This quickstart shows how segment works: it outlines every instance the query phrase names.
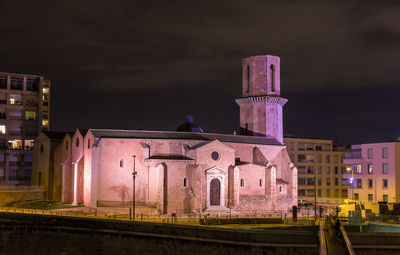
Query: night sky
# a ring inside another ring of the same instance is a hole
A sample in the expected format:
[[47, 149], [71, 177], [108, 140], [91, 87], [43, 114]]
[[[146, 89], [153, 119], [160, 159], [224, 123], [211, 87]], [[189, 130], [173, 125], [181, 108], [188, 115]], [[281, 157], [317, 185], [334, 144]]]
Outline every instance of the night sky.
[[284, 132], [294, 133], [299, 137], [309, 137], [333, 139], [340, 144], [395, 140], [400, 134], [400, 1], [335, 1], [315, 0], [301, 1], [287, 0], [265, 1], [261, 0], [177, 1], [128, 1], [118, 0], [108, 1], [0, 0], [0, 71], [43, 75], [52, 81], [51, 126], [53, 130], [73, 130], [77, 128], [116, 128], [162, 130], [173, 130], [184, 121], [186, 115], [191, 114], [196, 122], [207, 132], [232, 133], [239, 126], [239, 109], [233, 99], [241, 97], [241, 58], [253, 55], [269, 54], [281, 56], [281, 86], [282, 96], [290, 99], [284, 108]]

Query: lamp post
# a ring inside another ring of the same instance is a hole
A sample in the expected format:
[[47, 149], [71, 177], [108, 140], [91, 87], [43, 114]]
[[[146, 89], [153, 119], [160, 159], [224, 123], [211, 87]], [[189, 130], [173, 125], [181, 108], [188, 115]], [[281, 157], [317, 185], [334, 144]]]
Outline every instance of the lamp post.
[[135, 221], [135, 181], [137, 173], [135, 169], [135, 161], [136, 155], [133, 155], [133, 170], [132, 174], [133, 178], [133, 192], [132, 199], [133, 197], [132, 206], [132, 220]]
[[352, 168], [349, 166], [348, 166], [344, 169], [346, 169], [346, 173], [347, 172], [351, 171], [351, 175], [352, 174], [350, 179], [350, 183], [352, 187], [352, 199], [354, 202], [354, 187], [353, 183], [354, 179], [353, 176], [354, 178], [354, 173]]

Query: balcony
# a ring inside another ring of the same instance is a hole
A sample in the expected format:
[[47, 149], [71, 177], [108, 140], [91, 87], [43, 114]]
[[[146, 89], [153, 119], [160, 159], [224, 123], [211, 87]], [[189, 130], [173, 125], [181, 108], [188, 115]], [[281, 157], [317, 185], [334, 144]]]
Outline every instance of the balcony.
[[361, 149], [355, 149], [353, 150], [352, 150], [344, 152], [344, 159], [362, 159], [361, 154]]

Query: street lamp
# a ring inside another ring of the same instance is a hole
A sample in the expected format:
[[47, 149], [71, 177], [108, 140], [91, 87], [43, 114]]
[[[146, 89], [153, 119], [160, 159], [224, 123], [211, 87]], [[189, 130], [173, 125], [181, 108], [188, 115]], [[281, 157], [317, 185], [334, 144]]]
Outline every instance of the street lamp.
[[133, 170], [132, 174], [133, 178], [133, 193], [132, 198], [133, 196], [132, 207], [132, 211], [133, 215], [132, 220], [135, 221], [135, 181], [137, 173], [135, 169], [135, 163], [136, 155], [133, 155]]
[[345, 168], [346, 172], [350, 172], [351, 170], [351, 174], [352, 174], [350, 179], [350, 183], [352, 187], [352, 199], [354, 202], [354, 187], [353, 183], [354, 179], [353, 176], [354, 178], [354, 173], [352, 168], [349, 166], [348, 166]]

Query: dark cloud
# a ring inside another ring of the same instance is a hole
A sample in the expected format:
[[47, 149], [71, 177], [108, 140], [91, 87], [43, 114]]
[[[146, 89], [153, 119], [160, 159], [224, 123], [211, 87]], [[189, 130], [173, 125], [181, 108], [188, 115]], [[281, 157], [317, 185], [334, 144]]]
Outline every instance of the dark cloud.
[[[181, 104], [208, 120], [203, 123], [213, 130], [231, 132], [236, 116], [233, 99], [240, 96], [241, 68], [241, 59], [250, 55], [267, 54], [280, 55], [282, 63], [282, 90], [284, 95], [290, 96], [288, 105], [299, 100], [298, 95], [311, 92], [321, 99], [328, 97], [323, 91], [336, 90], [345, 94], [358, 89], [391, 88], [399, 86], [400, 54], [399, 42], [400, 26], [398, 20], [400, 9], [399, 1], [331, 1], [327, 0], [277, 1], [150, 1], [146, 2], [118, 0], [112, 1], [37, 1], [5, 0], [0, 3], [0, 28], [2, 39], [0, 71], [44, 74], [53, 81], [52, 120], [58, 129], [75, 125], [98, 126], [123, 126], [124, 116], [132, 114], [141, 118], [141, 124], [137, 125], [130, 119], [129, 126], [157, 129], [172, 128], [185, 113]], [[295, 109], [319, 107], [312, 100]], [[288, 106], [286, 120], [292, 123], [294, 109]], [[321, 135], [329, 137], [345, 131], [329, 130]], [[142, 103], [133, 107], [126, 105], [125, 100]], [[99, 102], [106, 102], [111, 105], [107, 108], [99, 107]], [[150, 107], [143, 99], [153, 100], [154, 96], [156, 100]], [[333, 106], [325, 111], [333, 113], [338, 110]], [[98, 112], [106, 113], [107, 117], [98, 117]], [[233, 102], [222, 107], [219, 102]], [[291, 128], [296, 130], [296, 124], [290, 124]], [[209, 116], [226, 116], [206, 118], [205, 113]], [[178, 97], [184, 92], [184, 99]], [[113, 94], [111, 101], [106, 98]]]

